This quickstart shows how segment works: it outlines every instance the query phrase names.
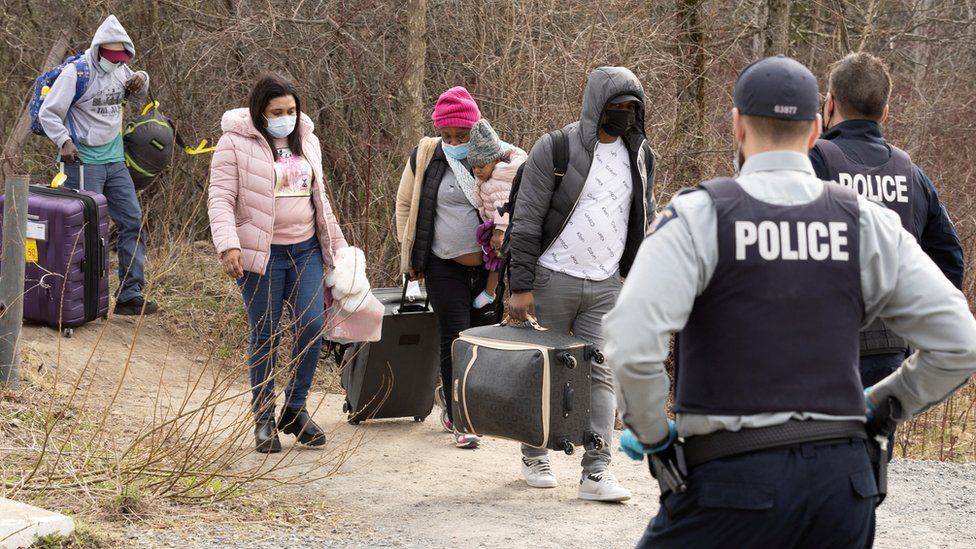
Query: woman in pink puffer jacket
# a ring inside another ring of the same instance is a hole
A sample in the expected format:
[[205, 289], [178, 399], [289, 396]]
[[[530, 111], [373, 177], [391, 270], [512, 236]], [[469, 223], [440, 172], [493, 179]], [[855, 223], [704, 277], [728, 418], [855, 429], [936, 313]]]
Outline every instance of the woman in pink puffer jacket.
[[[267, 453], [281, 451], [277, 430], [296, 435], [302, 444], [322, 446], [326, 436], [310, 417], [304, 405], [320, 354], [321, 335], [325, 318], [323, 279], [325, 270], [333, 268], [337, 251], [348, 246], [326, 195], [320, 145], [310, 118], [301, 112], [300, 99], [291, 83], [277, 75], [261, 78], [251, 93], [249, 108], [234, 109], [223, 114], [222, 135], [212, 159], [208, 201], [208, 210], [213, 240], [226, 274], [238, 280], [247, 310], [250, 329], [250, 371], [257, 451]], [[276, 366], [276, 348], [280, 339], [279, 322], [287, 305], [295, 332], [292, 359], [283, 369]], [[285, 407], [276, 425], [274, 380], [279, 374], [292, 376], [285, 392]]]
[[498, 209], [509, 201], [513, 181], [520, 166], [526, 161], [527, 155], [524, 150], [501, 141], [487, 119], [482, 119], [475, 123], [470, 132], [468, 160], [475, 176], [474, 198], [483, 222], [478, 229], [477, 234], [484, 253], [484, 265], [489, 274], [485, 290], [475, 299], [473, 305], [478, 310], [493, 303], [499, 279], [498, 270], [500, 266], [502, 243], [509, 224], [509, 214], [501, 214]]

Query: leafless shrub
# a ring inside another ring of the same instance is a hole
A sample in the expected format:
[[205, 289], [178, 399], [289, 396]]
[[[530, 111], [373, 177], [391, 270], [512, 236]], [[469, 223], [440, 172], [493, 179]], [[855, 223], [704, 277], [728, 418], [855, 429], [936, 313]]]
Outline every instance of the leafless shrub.
[[[368, 251], [371, 279], [380, 284], [391, 282], [397, 266], [392, 214], [396, 183], [412, 143], [401, 143], [399, 91], [405, 81], [405, 3], [376, 0], [266, 0], [81, 0], [76, 2], [5, 0], [0, 36], [0, 134], [9, 134], [56, 28], [71, 28], [73, 51], [84, 49], [100, 19], [112, 11], [120, 17], [139, 47], [138, 66], [149, 70], [164, 111], [175, 119], [187, 140], [218, 138], [220, 114], [245, 102], [250, 83], [266, 69], [290, 75], [299, 85], [322, 142], [331, 197], [350, 240]], [[732, 152], [728, 114], [735, 71], [765, 51], [769, 2], [674, 1], [428, 0], [424, 96], [427, 106], [447, 86], [466, 85], [504, 139], [526, 148], [542, 133], [576, 119], [586, 73], [600, 64], [628, 65], [642, 79], [648, 94], [647, 135], [660, 156], [657, 189], [660, 202], [701, 178], [729, 172]], [[909, 151], [935, 182], [971, 257], [976, 233], [976, 199], [968, 187], [976, 166], [974, 81], [976, 77], [976, 6], [969, 0], [858, 0], [853, 2], [791, 1], [785, 46], [822, 77], [830, 63], [851, 50], [869, 50], [889, 62], [895, 82], [886, 136]], [[208, 238], [203, 200], [207, 177], [207, 160], [179, 155], [171, 171], [142, 196], [153, 249]], [[945, 426], [962, 429], [951, 455], [975, 459], [976, 449], [959, 445], [976, 430], [970, 411], [976, 396], [971, 386], [944, 407], [930, 412], [902, 432], [929, 433], [942, 423], [934, 416], [944, 410]], [[50, 178], [53, 146], [35, 137], [27, 150], [27, 167], [39, 179]], [[973, 277], [968, 275], [964, 290], [971, 301], [976, 295]], [[154, 260], [149, 276], [163, 276], [166, 266]], [[911, 456], [921, 443], [909, 442], [905, 447]]]

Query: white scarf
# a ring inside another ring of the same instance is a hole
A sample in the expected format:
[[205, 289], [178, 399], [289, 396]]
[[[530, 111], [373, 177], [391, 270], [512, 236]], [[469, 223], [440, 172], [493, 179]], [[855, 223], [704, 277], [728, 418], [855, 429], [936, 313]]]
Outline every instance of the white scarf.
[[461, 160], [457, 160], [445, 153], [445, 156], [450, 167], [455, 176], [459, 186], [472, 206], [477, 207], [475, 204], [474, 189], [475, 178]]

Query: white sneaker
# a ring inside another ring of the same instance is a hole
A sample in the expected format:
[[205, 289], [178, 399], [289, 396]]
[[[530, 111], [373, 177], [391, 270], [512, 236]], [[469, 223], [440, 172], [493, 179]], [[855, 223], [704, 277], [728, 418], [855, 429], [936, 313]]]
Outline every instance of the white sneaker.
[[581, 479], [578, 494], [578, 498], [583, 500], [605, 502], [622, 502], [631, 498], [631, 492], [620, 485], [611, 472], [607, 471], [602, 471], [585, 476]]
[[557, 485], [557, 480], [552, 472], [548, 455], [535, 458], [527, 458], [523, 456], [521, 469], [523, 476], [530, 487], [537, 488], [555, 488]]

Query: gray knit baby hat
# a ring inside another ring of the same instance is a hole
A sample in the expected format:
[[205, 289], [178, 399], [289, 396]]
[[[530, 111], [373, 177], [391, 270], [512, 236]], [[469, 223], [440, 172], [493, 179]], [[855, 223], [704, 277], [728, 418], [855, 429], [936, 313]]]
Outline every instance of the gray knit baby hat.
[[499, 139], [497, 134], [486, 119], [481, 119], [473, 125], [470, 131], [468, 158], [470, 166], [480, 166], [485, 165], [500, 159], [505, 152]]

